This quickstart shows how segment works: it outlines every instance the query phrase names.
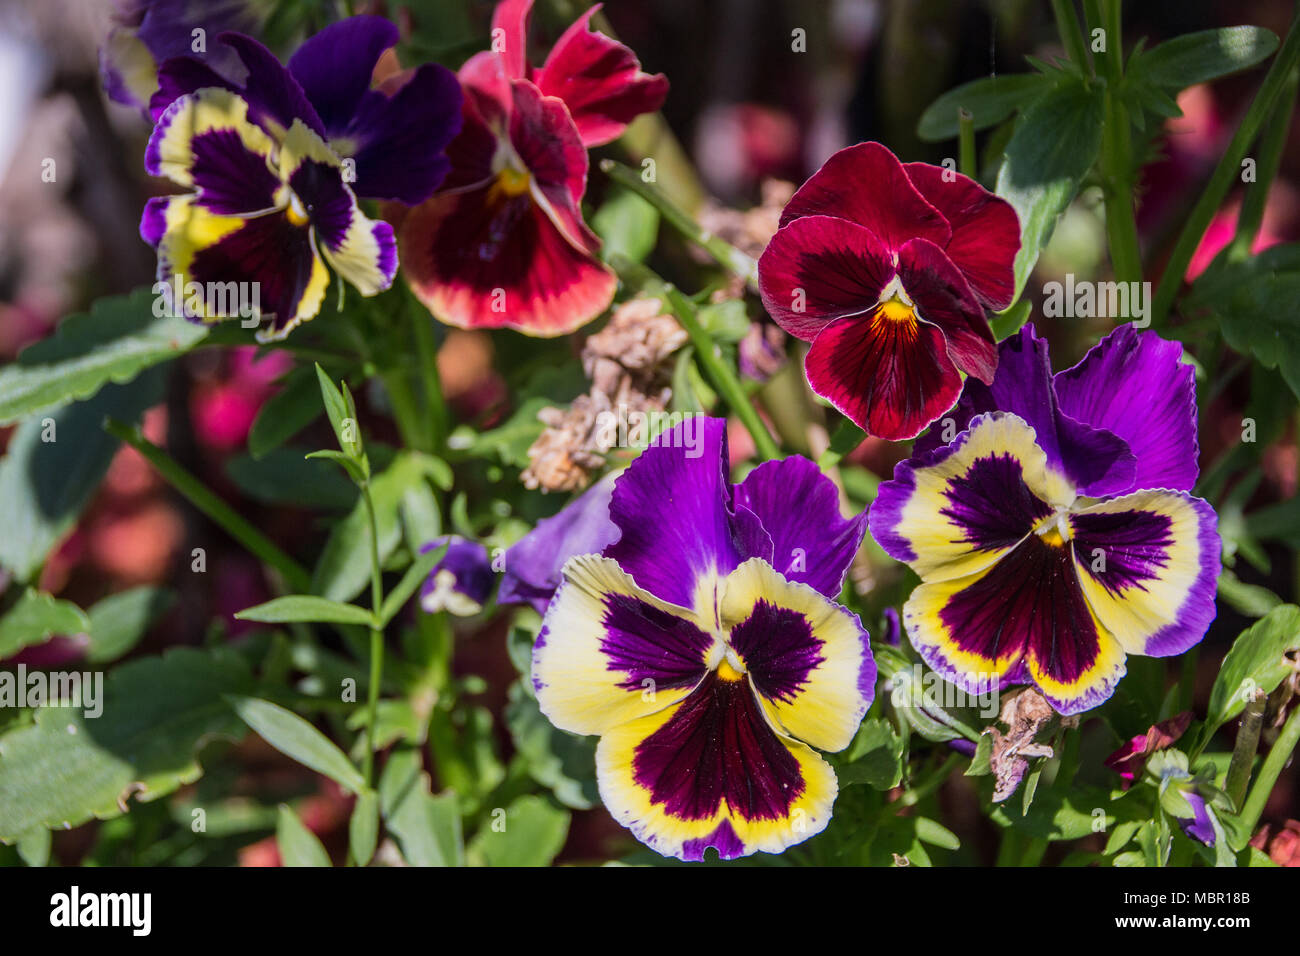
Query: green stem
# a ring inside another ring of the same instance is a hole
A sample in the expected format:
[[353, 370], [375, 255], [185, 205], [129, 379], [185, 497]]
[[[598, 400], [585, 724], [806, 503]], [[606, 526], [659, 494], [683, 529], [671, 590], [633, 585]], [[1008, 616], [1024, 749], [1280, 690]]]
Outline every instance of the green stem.
[[1300, 706], [1292, 710], [1280, 734], [1267, 755], [1241, 813], [1242, 831], [1248, 837], [1255, 829], [1280, 774], [1300, 739]]
[[1188, 265], [1212, 219], [1238, 176], [1247, 151], [1258, 135], [1267, 117], [1271, 115], [1300, 56], [1300, 17], [1295, 17], [1271, 65], [1259, 90], [1179, 235], [1160, 280], [1151, 309], [1152, 326], [1157, 326], [1165, 319], [1182, 284]]
[[145, 438], [139, 429], [113, 419], [107, 419], [104, 425], [106, 431], [138, 451], [172, 487], [261, 561], [279, 571], [292, 591], [307, 592], [311, 587], [311, 575], [292, 558], [280, 549], [162, 449]]
[[415, 340], [417, 361], [424, 395], [425, 415], [429, 447], [421, 450], [438, 453], [443, 450], [449, 429], [449, 417], [442, 390], [437, 364], [437, 350], [433, 339], [432, 318], [429, 312], [408, 290], [407, 303]]
[[717, 347], [698, 321], [694, 305], [675, 287], [668, 285], [664, 292], [672, 312], [687, 333], [694, 348], [696, 357], [723, 398], [751, 434], [758, 454], [767, 461], [781, 458], [781, 452], [746, 394], [739, 380], [728, 364], [722, 358]]
[[1021, 867], [1036, 867], [1040, 864], [1050, 842], [1044, 837], [1034, 837], [1029, 840], [1026, 845], [1017, 865]]
[[1287, 81], [1280, 100], [1263, 132], [1258, 150], [1259, 156], [1256, 169], [1256, 180], [1245, 191], [1233, 241], [1228, 252], [1229, 258], [1237, 262], [1248, 257], [1262, 223], [1271, 184], [1276, 176], [1287, 141], [1293, 112], [1295, 108], [1300, 71], [1293, 69]]
[[959, 171], [964, 175], [973, 179], [978, 178], [975, 142], [975, 134], [972, 113], [963, 107], [959, 107], [958, 112], [959, 146], [959, 158], [958, 163]]
[[675, 205], [658, 189], [645, 182], [635, 170], [607, 158], [600, 163], [601, 170], [616, 182], [632, 191], [655, 207], [666, 222], [684, 237], [700, 246], [725, 269], [744, 279], [752, 289], [757, 290], [757, 269], [755, 260], [717, 236], [704, 232], [695, 220]]
[[1257, 751], [1267, 700], [1266, 696], [1262, 695], [1249, 702], [1242, 716], [1224, 787], [1225, 791], [1232, 800], [1234, 807], [1242, 807], [1249, 782], [1251, 768]]
[[1092, 17], [1105, 31], [1106, 53], [1098, 59], [1107, 84], [1104, 100], [1105, 119], [1101, 156], [1101, 169], [1104, 186], [1104, 208], [1112, 269], [1116, 280], [1128, 283], [1142, 281], [1142, 265], [1133, 202], [1133, 165], [1131, 127], [1126, 109], [1118, 93], [1123, 73], [1122, 34], [1119, 0], [1089, 0]]
[[1071, 0], [1052, 0], [1052, 6], [1059, 34], [1070, 60], [1086, 73], [1091, 69], [1090, 62], [1082, 32]]
[[[368, 696], [367, 748], [364, 764], [364, 775], [368, 787], [373, 785], [374, 760], [377, 746], [378, 701], [384, 661], [384, 646], [382, 629], [376, 627], [370, 627], [370, 664]], [[368, 483], [361, 488], [366, 508], [370, 532], [372, 609], [377, 615], [383, 603], [381, 568], [378, 545], [378, 529], [371, 491]]]

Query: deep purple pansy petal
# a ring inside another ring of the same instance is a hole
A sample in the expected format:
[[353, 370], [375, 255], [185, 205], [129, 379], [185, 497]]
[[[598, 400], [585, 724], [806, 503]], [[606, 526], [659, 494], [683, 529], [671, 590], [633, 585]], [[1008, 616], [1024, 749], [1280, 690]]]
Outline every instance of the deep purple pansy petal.
[[754, 513], [735, 504], [729, 479], [725, 419], [690, 417], [662, 434], [619, 476], [611, 502], [610, 517], [622, 532], [618, 540], [605, 549], [604, 555], [615, 560], [640, 586], [662, 600], [685, 607], [695, 607], [705, 588], [711, 602], [716, 582], [750, 557], [771, 558], [771, 543]]
[[735, 486], [735, 502], [756, 514], [773, 543], [773, 567], [788, 580], [806, 584], [833, 600], [838, 597], [849, 566], [857, 552], [866, 530], [865, 514], [847, 519], [841, 516], [837, 489], [813, 462], [797, 455], [783, 460], [765, 462], [749, 473], [743, 482]]
[[1192, 367], [1181, 362], [1182, 346], [1127, 324], [1117, 327], [1084, 357], [1079, 364], [1057, 375], [1053, 385], [1062, 412], [1090, 426], [1110, 430], [1128, 443], [1136, 460], [1134, 476], [1128, 486], [1107, 488], [1105, 494], [1121, 494], [1130, 490], [1154, 488], [1190, 490], [1198, 476], [1198, 454], [1195, 383]]
[[362, 99], [370, 89], [374, 68], [383, 52], [396, 44], [399, 38], [397, 27], [387, 19], [377, 16], [353, 16], [329, 25], [305, 41], [288, 61], [288, 69], [317, 112], [329, 137], [341, 135], [357, 113]]
[[1067, 473], [1081, 494], [1100, 496], [1131, 487], [1136, 461], [1126, 442], [1105, 428], [1094, 428], [1060, 412], [1053, 387], [1047, 341], [1037, 336], [1032, 323], [998, 344], [998, 371], [991, 386], [975, 380], [968, 380], [957, 405], [917, 442], [915, 454], [927, 453], [945, 443], [944, 438], [966, 429], [974, 416], [1000, 410], [1018, 415], [1036, 430], [1037, 441], [1051, 464]]
[[411, 206], [424, 200], [443, 182], [451, 166], [444, 150], [462, 127], [461, 91], [454, 74], [437, 64], [425, 64], [416, 69], [403, 85], [389, 95], [383, 91], [369, 91], [363, 97], [356, 117], [343, 129], [342, 138], [334, 143], [355, 161], [355, 181], [351, 184], [357, 195], [368, 198], [393, 199]]
[[506, 551], [504, 572], [498, 595], [499, 604], [528, 603], [543, 614], [562, 580], [561, 570], [570, 557], [601, 552], [619, 536], [619, 530], [609, 517], [609, 506], [618, 474], [611, 474], [602, 478], [553, 516], [539, 520], [533, 530]]

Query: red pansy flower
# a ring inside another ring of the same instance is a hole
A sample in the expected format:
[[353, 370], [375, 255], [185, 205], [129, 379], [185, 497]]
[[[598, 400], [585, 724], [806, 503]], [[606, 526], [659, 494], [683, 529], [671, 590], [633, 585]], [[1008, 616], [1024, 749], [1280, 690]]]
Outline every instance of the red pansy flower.
[[580, 204], [585, 191], [588, 166], [587, 148], [614, 140], [635, 116], [659, 108], [668, 89], [664, 76], [644, 74], [633, 52], [610, 38], [588, 29], [594, 6], [560, 37], [540, 70], [527, 65], [526, 42], [532, 0], [505, 0], [494, 10], [492, 49], [470, 58], [458, 73], [465, 94], [463, 131], [447, 150], [453, 167], [440, 192], [403, 216], [399, 233], [400, 258], [414, 292], [439, 320], [463, 328], [512, 328], [537, 337], [569, 333], [600, 315], [612, 300], [617, 278], [596, 256], [600, 242], [583, 221]]
[[782, 328], [811, 344], [805, 369], [811, 388], [872, 435], [892, 440], [912, 438], [954, 404], [962, 388], [962, 371], [990, 384], [996, 369], [998, 353], [985, 311], [1009, 306], [1014, 290], [1013, 262], [1020, 244], [1019, 223], [1011, 206], [964, 175], [924, 163], [903, 164], [879, 143], [863, 143], [838, 151], [795, 194], [783, 212], [780, 227], [759, 262], [759, 283], [765, 307]]

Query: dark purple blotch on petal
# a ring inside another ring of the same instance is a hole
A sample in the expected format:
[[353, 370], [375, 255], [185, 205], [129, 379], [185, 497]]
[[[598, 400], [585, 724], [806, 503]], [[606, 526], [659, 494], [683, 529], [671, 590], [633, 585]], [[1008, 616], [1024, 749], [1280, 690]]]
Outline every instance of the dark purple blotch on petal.
[[798, 761], [770, 727], [747, 680], [725, 680], [713, 673], [688, 695], [668, 721], [635, 748], [632, 771], [636, 782], [650, 793], [652, 803], [662, 805], [666, 813], [679, 819], [696, 820], [715, 816], [724, 798], [732, 812], [747, 820], [776, 820], [788, 815], [793, 804], [807, 788]]
[[[630, 595], [616, 593], [605, 596], [604, 635], [601, 641], [601, 650], [607, 660], [607, 669], [628, 675], [618, 684], [625, 689], [636, 690], [694, 687], [705, 673], [705, 656], [715, 641], [712, 636], [703, 632], [691, 622]], [[653, 681], [653, 687], [642, 686], [645, 680]]]
[[809, 674], [826, 659], [821, 653], [822, 643], [814, 634], [811, 624], [800, 612], [759, 600], [748, 617], [731, 629], [730, 644], [742, 658], [757, 690], [769, 699], [791, 701], [805, 685]]

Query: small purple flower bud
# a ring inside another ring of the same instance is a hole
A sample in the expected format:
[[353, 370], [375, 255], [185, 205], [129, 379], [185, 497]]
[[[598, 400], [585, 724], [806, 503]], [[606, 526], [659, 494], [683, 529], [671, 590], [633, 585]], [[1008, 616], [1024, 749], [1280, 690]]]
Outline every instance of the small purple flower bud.
[[442, 536], [423, 546], [420, 553], [426, 553], [448, 543], [447, 551], [431, 571], [422, 588], [420, 598], [421, 607], [429, 614], [445, 610], [456, 616], [471, 616], [481, 611], [490, 594], [493, 576], [486, 548], [480, 542], [467, 540], [458, 536]]

